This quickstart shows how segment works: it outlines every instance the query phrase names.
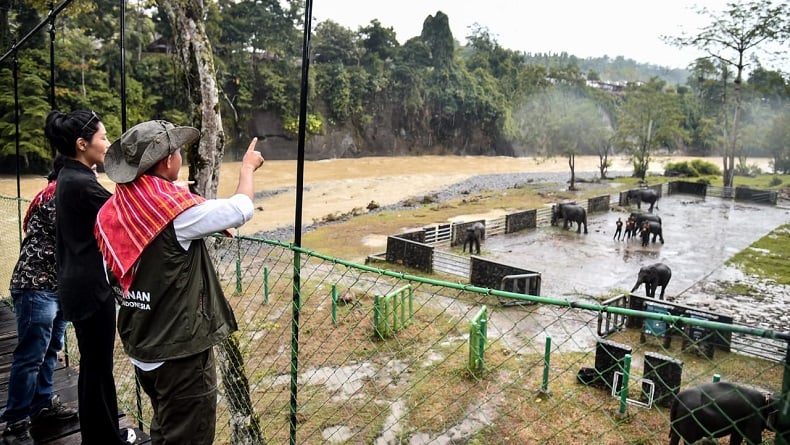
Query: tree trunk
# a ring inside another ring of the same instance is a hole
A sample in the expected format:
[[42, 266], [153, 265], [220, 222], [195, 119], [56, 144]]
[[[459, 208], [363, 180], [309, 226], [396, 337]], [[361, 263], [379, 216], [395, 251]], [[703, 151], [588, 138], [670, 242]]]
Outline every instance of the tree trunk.
[[607, 179], [607, 173], [609, 165], [608, 156], [608, 146], [606, 149], [598, 153], [599, 157], [599, 163], [600, 179]]
[[568, 162], [570, 170], [571, 175], [570, 184], [569, 190], [574, 191], [572, 190], [576, 190], [575, 185], [575, 153], [570, 153], [568, 156]]
[[205, 31], [203, 2], [195, 0], [157, 0], [158, 5], [166, 12], [174, 34], [176, 51], [181, 62], [191, 106], [192, 124], [201, 130], [201, 138], [197, 147], [191, 147], [188, 151], [189, 179], [194, 181], [192, 190], [208, 199], [215, 199], [224, 149], [225, 138], [220, 115], [219, 95], [211, 45]]
[[[193, 125], [202, 130], [199, 145], [188, 149], [189, 179], [195, 181], [192, 190], [208, 199], [216, 197], [225, 139], [221, 121], [219, 98], [212, 49], [205, 30], [203, 1], [195, 0], [157, 0], [159, 7], [164, 10], [170, 22], [175, 39], [176, 51], [183, 67], [187, 91], [189, 95]], [[232, 431], [231, 442], [235, 445], [247, 444], [252, 445], [265, 443], [251, 400], [249, 386], [244, 367], [244, 361], [235, 336], [231, 336], [216, 349], [222, 380], [228, 400], [230, 423]]]
[[265, 445], [265, 440], [261, 431], [259, 415], [253, 410], [249, 392], [249, 383], [244, 370], [244, 360], [238, 342], [237, 335], [231, 335], [218, 349], [219, 363], [228, 406], [231, 413], [229, 421], [231, 430], [231, 442], [235, 445]]
[[728, 143], [728, 161], [725, 165], [725, 169], [723, 173], [723, 183], [724, 187], [734, 187], [735, 161], [735, 157], [740, 152], [738, 145], [739, 124], [742, 105], [741, 88], [741, 84], [743, 67], [742, 63], [739, 63], [734, 87], [735, 103], [735, 108], [733, 112], [733, 120]]

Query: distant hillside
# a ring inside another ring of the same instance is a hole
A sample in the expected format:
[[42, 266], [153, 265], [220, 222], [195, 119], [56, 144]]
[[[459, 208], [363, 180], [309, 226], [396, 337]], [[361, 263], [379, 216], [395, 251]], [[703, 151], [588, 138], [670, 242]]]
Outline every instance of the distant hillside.
[[583, 59], [566, 53], [554, 54], [537, 54], [525, 53], [526, 63], [544, 66], [548, 68], [566, 66], [573, 63], [584, 73], [595, 72], [600, 80], [609, 81], [646, 81], [653, 77], [657, 77], [666, 81], [671, 85], [685, 85], [690, 72], [684, 69], [672, 69], [655, 65], [639, 63], [633, 60], [619, 56], [613, 59], [606, 56], [595, 58], [587, 58]]

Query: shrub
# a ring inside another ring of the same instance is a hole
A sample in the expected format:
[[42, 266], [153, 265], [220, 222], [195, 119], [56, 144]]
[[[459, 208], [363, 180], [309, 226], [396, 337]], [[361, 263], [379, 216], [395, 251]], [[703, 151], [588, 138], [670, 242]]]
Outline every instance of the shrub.
[[666, 164], [664, 176], [677, 176], [694, 177], [714, 175], [721, 175], [721, 170], [715, 165], [710, 162], [698, 159], [687, 161]]
[[679, 162], [675, 163], [670, 163], [666, 164], [665, 169], [664, 176], [677, 176], [692, 177], [696, 177], [700, 176], [699, 172], [691, 165], [687, 162]]
[[691, 160], [691, 164], [695, 170], [699, 172], [700, 175], [721, 175], [722, 173], [720, 168], [714, 164], [710, 162], [699, 159]]
[[748, 165], [744, 163], [739, 163], [735, 167], [735, 175], [738, 176], [755, 177], [761, 174], [762, 170], [755, 164]]
[[773, 176], [771, 180], [770, 181], [769, 186], [774, 187], [778, 186], [782, 184], [782, 179], [777, 176]]

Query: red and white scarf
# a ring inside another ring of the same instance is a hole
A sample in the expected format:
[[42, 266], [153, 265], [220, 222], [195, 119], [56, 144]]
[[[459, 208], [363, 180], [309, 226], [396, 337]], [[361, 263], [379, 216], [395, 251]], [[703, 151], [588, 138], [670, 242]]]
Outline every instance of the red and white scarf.
[[101, 252], [111, 270], [119, 280], [125, 296], [134, 279], [135, 265], [146, 246], [174, 219], [182, 212], [195, 205], [202, 203], [205, 199], [190, 192], [185, 188], [159, 177], [148, 175], [144, 175], [130, 183], [117, 184], [115, 194], [103, 205], [98, 214], [94, 232]]

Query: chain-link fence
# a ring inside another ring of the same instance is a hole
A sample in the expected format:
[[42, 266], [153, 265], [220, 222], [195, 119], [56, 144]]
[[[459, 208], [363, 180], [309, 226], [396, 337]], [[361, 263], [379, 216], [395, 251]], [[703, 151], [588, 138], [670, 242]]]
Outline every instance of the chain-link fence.
[[[244, 360], [234, 362], [234, 350], [223, 346], [226, 366], [243, 365], [246, 380], [234, 379], [236, 387], [223, 386], [216, 443], [253, 443], [238, 435], [248, 424], [259, 425], [261, 435], [268, 443], [283, 443], [292, 439], [299, 443], [442, 443], [476, 441], [480, 443], [665, 443], [669, 429], [667, 404], [653, 405], [646, 385], [669, 386], [670, 391], [719, 376], [724, 380], [759, 384], [769, 391], [780, 392], [785, 366], [780, 362], [715, 349], [715, 354], [698, 345], [692, 329], [670, 331], [671, 343], [652, 325], [636, 329], [615, 329], [601, 342], [599, 322], [604, 313], [651, 317], [654, 322], [703, 328], [706, 324], [652, 312], [646, 314], [618, 307], [590, 306], [446, 283], [345, 262], [278, 243], [246, 238], [217, 240], [215, 253], [218, 269], [241, 326], [235, 338]], [[137, 404], [127, 362], [119, 356], [119, 394], [130, 411]], [[665, 357], [666, 367], [677, 367], [679, 380], [661, 382], [652, 363], [653, 382], [642, 378], [655, 357]], [[775, 333], [707, 323], [708, 327], [745, 332], [756, 344]], [[480, 322], [481, 309], [484, 313], [483, 347], [470, 348], [472, 321]], [[507, 308], [498, 306], [498, 294], [540, 303]], [[631, 376], [624, 403], [611, 380]], [[248, 401], [255, 415], [234, 418], [234, 413]], [[592, 367], [599, 385], [582, 375]], [[630, 358], [630, 370], [624, 369], [624, 350]], [[381, 306], [383, 299], [395, 296], [389, 306]], [[380, 328], [382, 317], [390, 328]]]
[[[10, 282], [12, 273], [19, 254], [22, 236], [21, 221], [30, 203], [29, 200], [0, 196], [0, 283], [6, 284]], [[0, 294], [4, 297], [10, 296], [9, 290], [6, 285]]]
[[[669, 403], [677, 389], [716, 379], [757, 385], [770, 392], [782, 392], [786, 363], [730, 350], [709, 340], [734, 332], [751, 345], [784, 343], [784, 334], [674, 315], [652, 307], [644, 313], [621, 303], [587, 304], [479, 288], [350, 263], [282, 243], [252, 238], [212, 238], [211, 246], [218, 272], [241, 329], [217, 350], [221, 388], [216, 443], [345, 443], [352, 444], [441, 443], [667, 443], [669, 428]], [[116, 349], [116, 384], [121, 408], [145, 428], [152, 416], [147, 397], [135, 386], [133, 369], [119, 343]], [[78, 365], [79, 357], [73, 332], [69, 329], [68, 355], [71, 366]], [[16, 214], [16, 201], [4, 201], [3, 214]], [[523, 305], [500, 306], [500, 297], [525, 301]]]

